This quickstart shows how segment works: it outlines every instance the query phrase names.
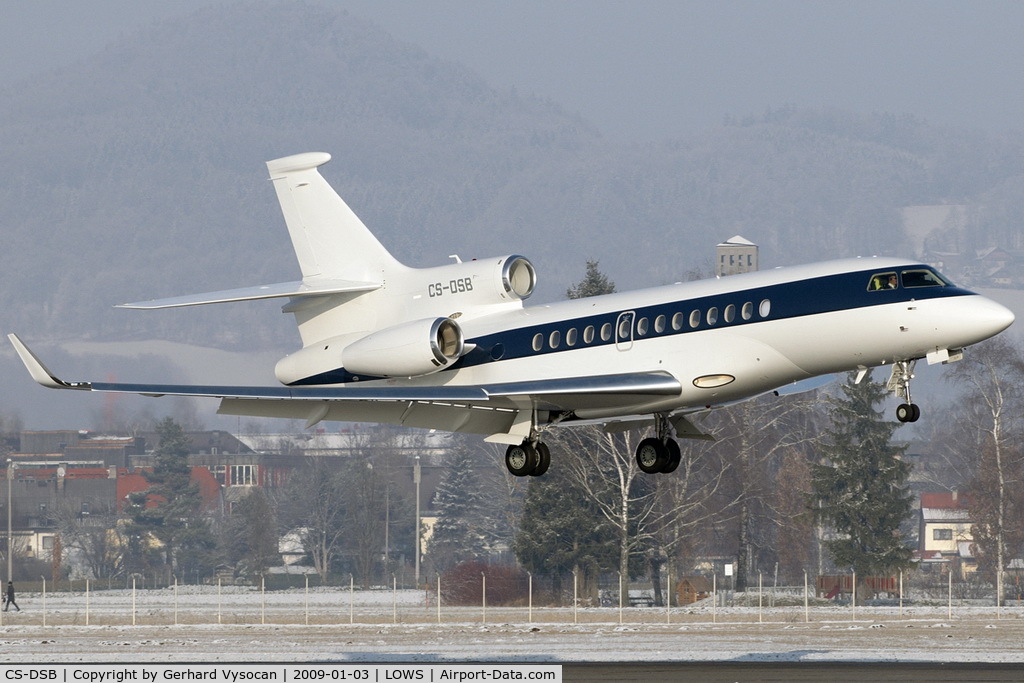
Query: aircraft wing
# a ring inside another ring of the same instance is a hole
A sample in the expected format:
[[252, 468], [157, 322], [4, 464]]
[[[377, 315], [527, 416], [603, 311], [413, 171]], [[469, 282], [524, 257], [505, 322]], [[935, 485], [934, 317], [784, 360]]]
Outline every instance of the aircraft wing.
[[324, 386], [240, 386], [184, 385], [66, 381], [51, 373], [36, 355], [14, 334], [8, 334], [9, 339], [34, 380], [43, 386], [50, 388], [163, 396], [208, 397], [250, 402], [343, 402], [430, 403], [451, 407], [456, 405], [515, 410], [527, 407], [545, 410], [566, 410], [636, 404], [666, 396], [678, 396], [682, 389], [678, 380], [666, 372], [616, 374], [475, 385], [390, 384], [384, 383]]

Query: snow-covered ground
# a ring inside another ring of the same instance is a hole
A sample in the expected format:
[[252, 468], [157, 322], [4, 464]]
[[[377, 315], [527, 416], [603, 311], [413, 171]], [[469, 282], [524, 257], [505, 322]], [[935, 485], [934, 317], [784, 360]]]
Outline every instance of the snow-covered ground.
[[181, 586], [177, 589], [100, 591], [46, 594], [19, 594], [20, 612], [6, 612], [0, 630], [0, 658], [13, 663], [127, 662], [360, 661], [376, 662], [535, 661], [555, 662], [616, 661], [887, 661], [1024, 663], [1024, 608], [954, 607], [952, 617], [944, 607], [857, 607], [811, 607], [808, 622], [803, 607], [716, 607], [706, 603], [689, 608], [498, 608], [437, 606], [420, 591], [349, 591], [345, 589], [304, 589], [263, 593], [255, 589]]

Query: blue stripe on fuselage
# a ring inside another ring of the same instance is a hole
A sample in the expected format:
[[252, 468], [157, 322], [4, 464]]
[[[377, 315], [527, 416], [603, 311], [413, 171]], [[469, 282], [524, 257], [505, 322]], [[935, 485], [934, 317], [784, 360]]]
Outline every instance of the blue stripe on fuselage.
[[[952, 285], [888, 289], [868, 291], [869, 278], [880, 272], [932, 269], [924, 264], [905, 264], [895, 268], [880, 268], [828, 275], [699, 297], [633, 307], [589, 316], [582, 316], [505, 330], [465, 340], [476, 347], [441, 373], [490, 363], [616, 344], [615, 327], [621, 313], [634, 312], [629, 342], [800, 317], [907, 301], [970, 295], [975, 293]], [[342, 383], [380, 379], [363, 375], [357, 377], [341, 368], [296, 381], [292, 386]], [[566, 345], [566, 334], [574, 328], [577, 336], [574, 346]], [[594, 340], [584, 343], [584, 332], [589, 325], [594, 327]], [[552, 348], [549, 343], [552, 332], [560, 333], [559, 348]], [[601, 339], [601, 329], [606, 324], [613, 326], [609, 339]], [[717, 323], [708, 324], [708, 310], [717, 309]], [[641, 335], [637, 332], [638, 322], [647, 319], [647, 332]], [[695, 328], [690, 325], [692, 311], [699, 311], [699, 323]], [[654, 322], [664, 315], [664, 330], [657, 332]], [[735, 306], [732, 321], [726, 321], [726, 308]], [[744, 304], [750, 304], [750, 318], [743, 318]], [[561, 305], [572, 305], [578, 300], [550, 305], [554, 311]], [[539, 334], [541, 338], [540, 350], [534, 349], [534, 339]], [[762, 315], [762, 304], [767, 301], [770, 307], [767, 315]], [[673, 317], [680, 316], [678, 329], [673, 324]]]

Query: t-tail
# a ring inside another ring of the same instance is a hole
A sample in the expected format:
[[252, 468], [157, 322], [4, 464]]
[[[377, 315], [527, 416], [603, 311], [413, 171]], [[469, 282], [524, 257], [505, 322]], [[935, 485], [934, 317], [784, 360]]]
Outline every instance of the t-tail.
[[275, 298], [289, 299], [282, 310], [294, 315], [304, 348], [280, 361], [275, 374], [284, 384], [323, 384], [384, 377], [411, 377], [428, 374], [453, 365], [468, 349], [457, 319], [485, 315], [510, 306], [519, 307], [535, 288], [536, 274], [528, 259], [514, 255], [454, 263], [431, 268], [410, 268], [395, 259], [321, 175], [318, 169], [332, 158], [326, 153], [303, 153], [266, 162], [301, 271], [302, 280], [121, 305], [127, 308], [152, 309]]

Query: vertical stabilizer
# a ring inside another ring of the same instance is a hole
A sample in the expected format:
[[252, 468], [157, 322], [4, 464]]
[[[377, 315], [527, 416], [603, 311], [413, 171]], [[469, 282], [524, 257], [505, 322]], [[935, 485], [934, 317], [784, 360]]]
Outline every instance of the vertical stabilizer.
[[379, 282], [390, 272], [403, 267], [383, 246], [320, 174], [317, 168], [331, 159], [330, 154], [314, 152], [290, 156], [266, 162], [274, 185], [304, 281], [312, 283], [319, 279], [331, 279]]

